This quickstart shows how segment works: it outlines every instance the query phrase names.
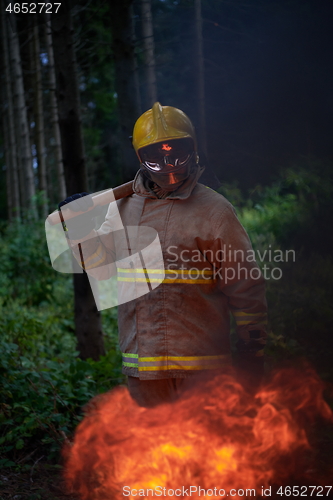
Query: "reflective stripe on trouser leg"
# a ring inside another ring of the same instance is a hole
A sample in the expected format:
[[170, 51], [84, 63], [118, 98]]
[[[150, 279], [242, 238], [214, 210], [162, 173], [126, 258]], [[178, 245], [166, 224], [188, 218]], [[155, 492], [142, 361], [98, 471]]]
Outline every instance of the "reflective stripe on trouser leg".
[[184, 370], [189, 371], [202, 370], [217, 369], [231, 364], [231, 355], [195, 356], [171, 356], [149, 357], [140, 357], [134, 354], [123, 353], [123, 366], [133, 367], [137, 367], [140, 372], [176, 370]]
[[123, 366], [127, 367], [131, 367], [138, 368], [138, 354], [122, 353], [122, 362]]

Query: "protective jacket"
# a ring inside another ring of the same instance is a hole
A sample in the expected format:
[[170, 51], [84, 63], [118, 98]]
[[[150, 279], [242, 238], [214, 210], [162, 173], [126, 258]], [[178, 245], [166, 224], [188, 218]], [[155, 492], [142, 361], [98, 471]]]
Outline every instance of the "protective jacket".
[[[250, 331], [255, 330], [260, 339], [265, 337], [266, 307], [264, 280], [254, 258], [254, 253], [246, 232], [238, 220], [233, 207], [223, 196], [196, 181], [202, 172], [196, 169], [179, 189], [162, 199], [157, 196], [142, 173], [138, 172], [134, 182], [134, 194], [117, 202], [123, 225], [155, 228], [159, 236], [163, 254], [165, 273], [163, 283], [149, 293], [119, 306], [118, 311], [120, 348], [123, 354], [123, 373], [143, 379], [156, 379], [174, 377], [186, 377], [199, 370], [215, 369], [230, 363], [230, 311], [235, 318], [238, 336], [247, 344], [250, 340]], [[108, 251], [105, 239], [94, 238], [82, 243], [90, 256], [88, 272], [101, 265]], [[118, 279], [133, 280], [137, 279], [137, 269], [118, 269]], [[97, 232], [101, 237], [112, 225], [111, 215], [107, 215], [105, 222]], [[263, 351], [259, 349], [256, 356], [262, 355]]]

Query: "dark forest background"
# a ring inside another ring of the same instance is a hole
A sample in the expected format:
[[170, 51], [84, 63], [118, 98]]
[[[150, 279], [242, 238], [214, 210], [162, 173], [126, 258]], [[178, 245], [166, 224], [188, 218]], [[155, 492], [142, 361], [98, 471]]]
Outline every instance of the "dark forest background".
[[197, 130], [201, 163], [206, 166], [206, 182], [234, 203], [240, 219], [247, 230], [256, 251], [295, 249], [296, 261], [273, 261], [266, 256], [258, 265], [282, 269], [282, 278], [266, 280], [270, 315], [267, 373], [285, 360], [297, 364], [304, 356], [327, 382], [333, 382], [333, 308], [332, 221], [333, 195], [333, 136], [332, 3], [309, 0], [119, 0], [65, 1], [55, 14], [55, 3], [50, 13], [25, 14], [22, 3], [1, 2], [1, 60], [0, 215], [0, 467], [29, 474], [39, 456], [52, 465], [59, 463], [59, 450], [82, 417], [82, 408], [90, 398], [124, 381], [120, 371], [116, 310], [97, 312], [85, 275], [61, 275], [51, 268], [44, 233], [44, 220], [66, 196], [83, 191], [94, 192], [132, 180], [139, 165], [129, 140], [136, 119], [156, 101], [179, 108], [188, 114]]
[[[329, 2], [299, 1], [233, 1], [213, 0], [201, 3], [200, 24], [202, 39], [198, 40], [195, 0], [151, 1], [151, 19], [143, 18], [141, 2], [91, 2], [86, 5], [75, 1], [72, 9], [73, 39], [76, 58], [76, 79], [80, 96], [80, 106], [89, 188], [93, 191], [126, 181], [136, 169], [137, 162], [128, 139], [125, 146], [123, 131], [129, 136], [137, 116], [150, 107], [152, 95], [162, 103], [182, 108], [191, 118], [199, 133], [199, 146], [222, 183], [236, 180], [244, 191], [258, 184], [269, 184], [282, 167], [316, 158], [330, 160], [332, 153], [333, 102], [332, 89], [332, 7]], [[17, 32], [20, 45], [26, 107], [35, 174], [38, 170], [38, 142], [36, 127], [36, 79], [33, 23], [38, 25], [39, 60], [44, 119], [44, 154], [49, 177], [54, 177], [55, 139], [51, 125], [52, 113], [48, 52], [43, 14], [32, 15], [20, 13], [16, 15]], [[5, 142], [3, 137], [1, 217], [7, 219], [5, 180]], [[59, 187], [49, 179], [47, 192], [51, 210], [59, 202]], [[200, 106], [204, 97], [205, 130], [203, 134]], [[144, 36], [147, 22], [152, 22], [152, 36]], [[65, 4], [53, 17], [59, 19], [65, 9]], [[203, 76], [204, 96], [200, 94], [200, 83]], [[42, 188], [35, 178], [36, 190]], [[202, 46], [201, 61], [198, 43]]]

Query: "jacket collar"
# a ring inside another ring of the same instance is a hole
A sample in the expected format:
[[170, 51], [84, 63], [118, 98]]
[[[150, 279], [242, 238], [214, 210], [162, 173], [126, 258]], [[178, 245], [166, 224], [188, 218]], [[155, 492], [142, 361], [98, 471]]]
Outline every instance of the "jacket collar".
[[[165, 197], [163, 196], [164, 199], [187, 199], [191, 194], [198, 181], [199, 178], [204, 171], [204, 167], [198, 166], [198, 168], [195, 168], [181, 186], [176, 190], [168, 193]], [[151, 181], [148, 180], [144, 175], [140, 169], [136, 175], [134, 179], [133, 186], [134, 193], [140, 196], [145, 197], [158, 199], [157, 195], [152, 189], [149, 185]]]

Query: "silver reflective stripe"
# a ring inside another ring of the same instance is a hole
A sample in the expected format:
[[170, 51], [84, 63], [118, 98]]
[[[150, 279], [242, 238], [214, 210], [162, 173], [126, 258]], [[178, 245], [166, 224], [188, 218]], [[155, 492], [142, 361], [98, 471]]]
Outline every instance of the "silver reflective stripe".
[[208, 356], [206, 357], [166, 357], [162, 359], [160, 358], [139, 358], [139, 367], [158, 366], [177, 365], [180, 369], [184, 366], [190, 367], [192, 366], [211, 365], [215, 365], [223, 361], [225, 357], [223, 356]]
[[193, 356], [176, 356], [144, 357], [138, 357], [138, 355], [130, 354], [123, 354], [123, 365], [130, 367], [137, 367], [139, 371], [155, 371], [178, 370], [198, 370], [217, 369], [231, 364], [231, 355]]
[[123, 366], [138, 368], [138, 355], [136, 354], [122, 353], [122, 360]]
[[210, 284], [216, 281], [213, 275], [213, 271], [208, 269], [196, 269], [194, 268], [189, 270], [183, 269], [167, 269], [163, 270], [153, 269], [131, 269], [117, 268], [118, 276], [117, 278], [119, 282], [127, 282], [146, 283], [144, 282], [171, 284], [180, 283], [185, 284]]

